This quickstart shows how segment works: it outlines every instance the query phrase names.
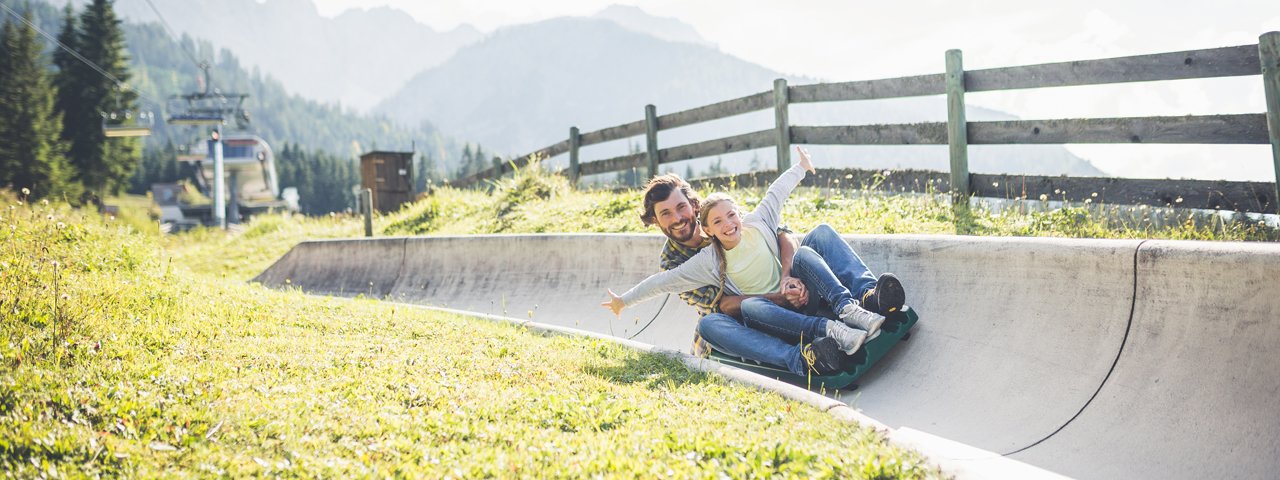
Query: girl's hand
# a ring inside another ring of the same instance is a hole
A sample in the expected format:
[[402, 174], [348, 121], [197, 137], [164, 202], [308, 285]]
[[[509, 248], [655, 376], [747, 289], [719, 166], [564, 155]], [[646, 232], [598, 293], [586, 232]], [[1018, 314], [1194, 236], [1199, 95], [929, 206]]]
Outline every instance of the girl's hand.
[[796, 149], [800, 158], [800, 166], [801, 166], [810, 173], [816, 173], [816, 172], [812, 164], [807, 151], [803, 148], [799, 146], [796, 146]]
[[621, 312], [625, 307], [625, 302], [609, 288], [608, 293], [611, 297], [611, 301], [602, 302], [601, 305], [611, 310], [615, 315], [620, 317]]

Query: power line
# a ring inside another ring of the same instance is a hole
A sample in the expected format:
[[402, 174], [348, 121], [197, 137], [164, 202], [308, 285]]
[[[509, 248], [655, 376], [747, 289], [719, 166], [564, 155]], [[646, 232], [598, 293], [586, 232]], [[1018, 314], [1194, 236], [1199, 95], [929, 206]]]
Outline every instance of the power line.
[[11, 15], [18, 19], [74, 57], [89, 66], [103, 76], [115, 83], [115, 87], [127, 90], [132, 90], [141, 98], [155, 105], [162, 105], [133, 88], [128, 84], [120, 80], [93, 62], [87, 59], [80, 54], [41, 29], [25, 17], [19, 14], [3, 3], [0, 3], [0, 8], [2, 8]]

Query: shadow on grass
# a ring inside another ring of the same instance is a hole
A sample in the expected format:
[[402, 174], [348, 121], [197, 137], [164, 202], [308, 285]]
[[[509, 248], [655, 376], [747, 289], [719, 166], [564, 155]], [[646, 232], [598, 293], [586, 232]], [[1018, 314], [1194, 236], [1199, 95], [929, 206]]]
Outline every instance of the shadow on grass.
[[702, 384], [713, 380], [708, 373], [691, 370], [678, 360], [662, 355], [650, 353], [635, 353], [612, 358], [600, 358], [582, 367], [583, 372], [611, 382], [625, 385], [642, 384], [651, 389], [678, 387], [693, 384]]

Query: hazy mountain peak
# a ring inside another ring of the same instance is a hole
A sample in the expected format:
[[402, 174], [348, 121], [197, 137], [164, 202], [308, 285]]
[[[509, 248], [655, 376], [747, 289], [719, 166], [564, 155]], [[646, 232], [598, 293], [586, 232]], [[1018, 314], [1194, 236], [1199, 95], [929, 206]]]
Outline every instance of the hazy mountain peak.
[[339, 101], [344, 105], [362, 110], [369, 108], [400, 87], [417, 72], [442, 63], [461, 47], [479, 41], [483, 34], [467, 24], [446, 32], [438, 32], [397, 9], [385, 7], [350, 9], [333, 18], [322, 16], [312, 0], [116, 0], [115, 9], [123, 18], [137, 22], [155, 22], [159, 20], [151, 7], [153, 3], [177, 34], [209, 39], [216, 47], [229, 49], [248, 65], [256, 67], [278, 79], [290, 90], [309, 98], [325, 101]]
[[718, 45], [703, 38], [694, 27], [675, 18], [654, 16], [635, 6], [619, 5], [615, 4], [605, 8], [592, 17], [611, 21], [627, 29], [650, 35], [667, 41], [689, 43], [717, 49]]

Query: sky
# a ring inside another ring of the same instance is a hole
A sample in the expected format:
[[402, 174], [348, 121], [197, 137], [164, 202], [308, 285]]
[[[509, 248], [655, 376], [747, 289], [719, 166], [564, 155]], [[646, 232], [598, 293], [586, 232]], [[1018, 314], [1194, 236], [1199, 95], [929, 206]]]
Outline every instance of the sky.
[[[863, 80], [943, 72], [945, 51], [962, 49], [966, 70], [1256, 44], [1261, 33], [1280, 30], [1280, 2], [1273, 0], [1202, 0], [1142, 1], [1130, 0], [1050, 2], [1032, 0], [774, 1], [746, 0], [545, 0], [533, 1], [313, 0], [322, 15], [334, 16], [348, 9], [388, 6], [405, 11], [424, 24], [443, 31], [466, 23], [486, 33], [505, 26], [564, 16], [589, 16], [612, 4], [635, 5], [651, 15], [675, 18], [694, 27], [704, 38], [718, 45], [721, 51], [780, 72], [832, 81]], [[1235, 78], [1028, 90], [968, 95], [968, 102], [1002, 110], [1026, 119], [1246, 113], [1266, 111], [1260, 76]], [[1268, 146], [1106, 146], [1070, 145], [1069, 149], [1114, 175], [1139, 177], [1144, 170], [1154, 169], [1189, 178], [1275, 181], [1276, 173]]]

